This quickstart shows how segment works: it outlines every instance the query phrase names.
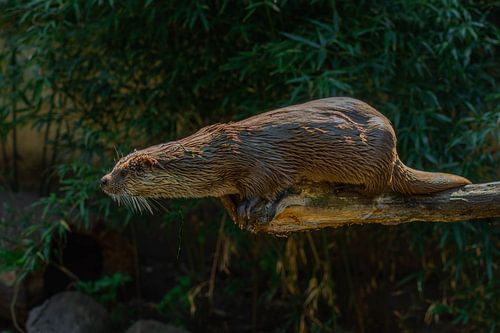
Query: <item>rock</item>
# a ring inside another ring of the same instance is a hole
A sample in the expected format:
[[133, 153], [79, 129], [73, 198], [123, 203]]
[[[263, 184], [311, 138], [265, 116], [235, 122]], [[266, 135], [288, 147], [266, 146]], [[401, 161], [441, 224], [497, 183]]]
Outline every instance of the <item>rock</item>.
[[27, 333], [66, 333], [70, 332], [75, 333], [110, 333], [110, 318], [105, 308], [90, 297], [78, 292], [62, 292], [52, 297], [39, 306], [33, 309], [29, 314], [28, 320], [26, 325]]
[[154, 320], [139, 320], [132, 325], [125, 333], [190, 333], [183, 329], [170, 325], [165, 324]]

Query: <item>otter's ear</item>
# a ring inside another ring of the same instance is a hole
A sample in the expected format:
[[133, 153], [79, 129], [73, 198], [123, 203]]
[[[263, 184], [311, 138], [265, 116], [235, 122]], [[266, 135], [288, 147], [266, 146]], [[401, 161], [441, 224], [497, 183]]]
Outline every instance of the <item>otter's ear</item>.
[[146, 168], [151, 168], [159, 163], [158, 162], [155, 158], [154, 158], [150, 156], [141, 156], [139, 162]]

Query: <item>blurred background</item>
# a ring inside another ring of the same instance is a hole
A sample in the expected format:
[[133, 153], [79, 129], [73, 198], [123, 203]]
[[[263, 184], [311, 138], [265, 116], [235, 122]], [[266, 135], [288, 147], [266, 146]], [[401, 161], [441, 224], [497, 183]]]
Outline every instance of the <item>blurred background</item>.
[[202, 126], [239, 119], [282, 106], [328, 96], [351, 96], [367, 102], [390, 118], [398, 135], [398, 152], [406, 165], [427, 170], [454, 172], [477, 182], [500, 180], [499, 32], [500, 8], [499, 1], [418, 0], [374, 1], [246, 1], [31, 0], [1, 0], [0, 13], [0, 328], [13, 333], [24, 326], [30, 310], [52, 297], [70, 289], [88, 295], [107, 310], [112, 331], [121, 332], [138, 319], [155, 319], [194, 332], [492, 332], [500, 330], [500, 221], [487, 220], [448, 224], [415, 223], [397, 226], [358, 226], [297, 234], [284, 239], [241, 231], [231, 222], [216, 199], [164, 201], [154, 216], [133, 214], [102, 194], [97, 182], [124, 153], [191, 134]]

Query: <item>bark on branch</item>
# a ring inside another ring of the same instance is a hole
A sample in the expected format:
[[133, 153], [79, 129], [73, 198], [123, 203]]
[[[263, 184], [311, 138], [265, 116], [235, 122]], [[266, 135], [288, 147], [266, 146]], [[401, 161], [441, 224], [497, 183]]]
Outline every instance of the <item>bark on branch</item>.
[[391, 225], [416, 221], [435, 222], [453, 222], [485, 218], [500, 217], [500, 182], [476, 184], [428, 195], [420, 195], [404, 196], [393, 193], [387, 193], [375, 198], [366, 198], [353, 187], [335, 187], [330, 184], [301, 184], [291, 189], [281, 198], [273, 202], [255, 207], [252, 212], [252, 223], [243, 227], [255, 232], [265, 232], [275, 234], [287, 234], [293, 232], [355, 224], [363, 224], [374, 223]]

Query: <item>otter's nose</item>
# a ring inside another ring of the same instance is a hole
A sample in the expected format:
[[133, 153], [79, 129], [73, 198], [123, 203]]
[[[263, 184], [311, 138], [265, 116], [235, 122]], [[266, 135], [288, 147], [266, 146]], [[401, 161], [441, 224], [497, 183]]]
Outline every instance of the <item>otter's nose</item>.
[[105, 176], [101, 178], [100, 182], [101, 186], [106, 186], [108, 184], [109, 180], [107, 176]]

